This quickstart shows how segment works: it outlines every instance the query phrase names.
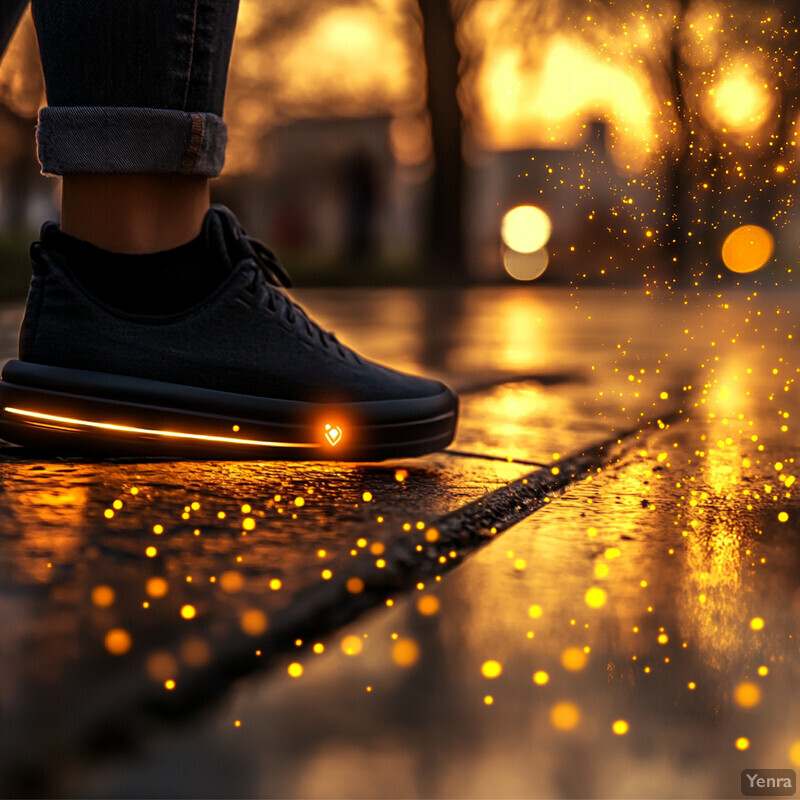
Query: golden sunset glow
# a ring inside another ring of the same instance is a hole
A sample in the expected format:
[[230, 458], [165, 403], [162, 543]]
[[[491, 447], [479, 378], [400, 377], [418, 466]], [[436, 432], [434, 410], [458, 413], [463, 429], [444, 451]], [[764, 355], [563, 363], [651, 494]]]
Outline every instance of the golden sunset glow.
[[28, 117], [35, 116], [39, 107], [45, 103], [43, 82], [38, 64], [38, 51], [36, 45], [36, 37], [30, 12], [26, 12], [19, 27], [0, 62], [0, 101], [6, 104], [17, 114]]
[[382, 14], [375, 8], [334, 8], [316, 17], [310, 25], [281, 45], [277, 52], [281, 79], [280, 94], [300, 105], [335, 101], [338, 114], [355, 113], [363, 109], [365, 98], [371, 98], [374, 106], [388, 109], [405, 100], [409, 91], [409, 76], [411, 68], [408, 49], [392, 25], [392, 14]]
[[[251, 0], [242, 3], [232, 64], [228, 109], [232, 139], [228, 170], [259, 169], [252, 139], [291, 118], [393, 114], [390, 134], [392, 151], [398, 163], [410, 165], [423, 163], [431, 152], [429, 123], [419, 113], [424, 97], [421, 39], [409, 35], [407, 8], [397, 0], [380, 0], [379, 8], [335, 7], [273, 41], [265, 36], [271, 26], [270, 12]], [[508, 19], [513, 17], [514, 7], [510, 0], [476, 1], [463, 17], [459, 39], [464, 54], [480, 51], [482, 56], [465, 74], [462, 88], [474, 97], [463, 104], [480, 144], [489, 150], [528, 147], [572, 148], [582, 145], [588, 121], [607, 118], [613, 132], [613, 157], [620, 167], [641, 170], [651, 152], [661, 151], [666, 139], [657, 134], [658, 101], [635, 48], [651, 46], [652, 26], [644, 19], [626, 29], [623, 50], [611, 59], [574, 35], [557, 34], [534, 39], [522, 34], [509, 35]], [[530, 47], [536, 47], [537, 58], [530, 58]]]
[[614, 131], [620, 151], [618, 161], [638, 167], [642, 166], [655, 141], [655, 100], [646, 78], [637, 65], [618, 60], [611, 62], [575, 39], [557, 35], [543, 45], [542, 59], [532, 62], [526, 55], [527, 42], [487, 41], [487, 52], [475, 84], [479, 99], [481, 139], [488, 148], [553, 147], [576, 147], [585, 135], [585, 122], [607, 116]]

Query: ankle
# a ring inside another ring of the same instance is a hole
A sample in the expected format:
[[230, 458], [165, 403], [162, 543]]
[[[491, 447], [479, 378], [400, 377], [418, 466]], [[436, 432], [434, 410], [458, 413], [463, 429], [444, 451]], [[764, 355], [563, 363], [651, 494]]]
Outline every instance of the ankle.
[[227, 250], [228, 243], [215, 215], [209, 212], [198, 236], [176, 247], [149, 253], [129, 253], [108, 250], [64, 231], [55, 223], [47, 223], [42, 227], [41, 244], [57, 262], [88, 294], [117, 310], [135, 314], [153, 315], [178, 313], [192, 307], [206, 298], [224, 281], [234, 267]]
[[125, 254], [143, 254], [170, 250], [194, 239], [201, 231], [204, 218], [210, 206], [209, 180], [185, 176], [138, 175], [71, 175], [63, 177], [62, 194], [62, 231], [108, 251]]

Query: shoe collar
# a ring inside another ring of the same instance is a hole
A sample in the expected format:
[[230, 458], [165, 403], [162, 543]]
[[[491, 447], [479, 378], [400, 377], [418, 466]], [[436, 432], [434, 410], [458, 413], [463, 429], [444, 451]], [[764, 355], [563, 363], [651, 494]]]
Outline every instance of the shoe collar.
[[227, 255], [233, 267], [246, 260], [254, 261], [262, 270], [267, 281], [273, 285], [280, 287], [290, 288], [292, 284], [291, 278], [274, 252], [256, 238], [249, 236], [233, 214], [225, 205], [213, 204], [204, 223], [204, 229], [210, 246], [218, 225], [218, 234], [223, 240]]

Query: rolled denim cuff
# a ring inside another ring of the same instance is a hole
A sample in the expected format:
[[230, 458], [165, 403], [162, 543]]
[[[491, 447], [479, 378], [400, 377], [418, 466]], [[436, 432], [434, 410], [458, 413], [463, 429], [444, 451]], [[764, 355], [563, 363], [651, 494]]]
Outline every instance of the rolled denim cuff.
[[40, 109], [37, 130], [38, 155], [43, 174], [61, 175], [76, 174], [166, 174], [217, 177], [223, 169], [228, 128], [222, 118], [215, 114], [162, 109], [118, 107], [52, 106]]

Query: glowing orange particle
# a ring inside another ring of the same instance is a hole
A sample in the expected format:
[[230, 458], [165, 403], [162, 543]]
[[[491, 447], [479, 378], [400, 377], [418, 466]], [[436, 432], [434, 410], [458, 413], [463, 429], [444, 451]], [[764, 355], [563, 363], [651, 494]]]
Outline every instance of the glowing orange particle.
[[563, 667], [570, 671], [580, 671], [586, 666], [587, 660], [587, 654], [581, 649], [576, 647], [572, 647], [564, 650], [561, 655], [561, 662]]
[[400, 639], [394, 643], [391, 654], [393, 662], [401, 667], [406, 668], [413, 666], [419, 660], [420, 650], [418, 644], [412, 639], [407, 638]]
[[558, 729], [566, 731], [575, 728], [578, 724], [580, 720], [580, 711], [576, 705], [567, 701], [556, 703], [550, 710], [550, 719], [552, 726]]
[[250, 636], [258, 636], [262, 634], [267, 630], [268, 624], [267, 616], [260, 609], [248, 609], [241, 614], [240, 619], [240, 626], [243, 632]]
[[169, 587], [167, 581], [162, 577], [155, 577], [149, 578], [145, 586], [145, 591], [148, 596], [152, 598], [160, 598], [165, 596], [168, 592]]
[[417, 600], [417, 612], [424, 616], [432, 616], [438, 613], [440, 609], [440, 601], [435, 595], [424, 595]]
[[346, 587], [347, 591], [351, 594], [359, 594], [363, 592], [365, 587], [364, 581], [360, 578], [355, 576], [353, 576], [348, 579], [346, 583]]
[[502, 667], [501, 663], [495, 660], [488, 660], [482, 664], [481, 669], [482, 676], [488, 679], [494, 679], [498, 677], [502, 674]]
[[629, 729], [629, 725], [627, 721], [619, 719], [613, 722], [612, 727], [612, 731], [617, 735], [621, 736], [627, 734]]
[[95, 606], [103, 608], [110, 607], [115, 602], [115, 595], [114, 591], [111, 587], [104, 585], [98, 585], [92, 590], [91, 597], [92, 602]]
[[219, 581], [221, 589], [226, 593], [231, 594], [236, 594], [242, 590], [244, 583], [243, 575], [236, 571], [225, 571], [220, 577]]
[[737, 685], [734, 690], [734, 699], [737, 704], [744, 708], [750, 708], [758, 705], [761, 699], [761, 690], [759, 686], [753, 682], [745, 681]]
[[349, 656], [354, 656], [359, 654], [363, 648], [363, 643], [360, 637], [353, 635], [348, 635], [342, 640], [341, 645], [342, 651]]
[[104, 641], [104, 646], [109, 653], [116, 656], [120, 656], [125, 654], [131, 649], [132, 643], [132, 639], [129, 633], [125, 630], [121, 628], [116, 628], [108, 631], [105, 636]]

